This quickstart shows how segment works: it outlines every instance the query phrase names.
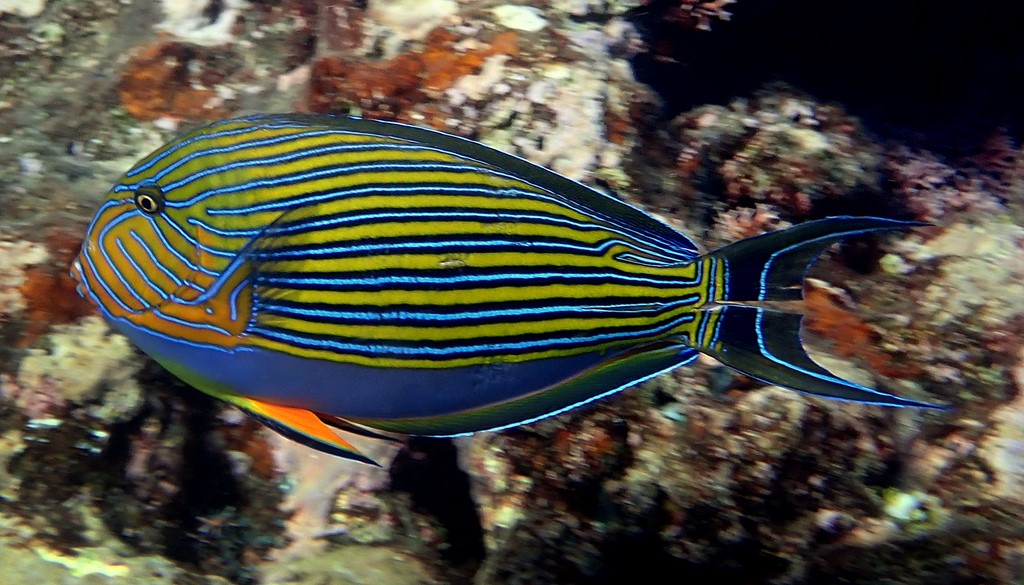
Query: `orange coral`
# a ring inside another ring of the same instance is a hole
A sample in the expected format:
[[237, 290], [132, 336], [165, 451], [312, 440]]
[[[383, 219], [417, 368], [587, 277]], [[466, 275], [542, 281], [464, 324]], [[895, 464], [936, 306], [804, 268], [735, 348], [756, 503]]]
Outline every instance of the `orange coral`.
[[366, 117], [389, 119], [399, 119], [404, 112], [428, 97], [439, 97], [461, 77], [478, 71], [487, 57], [498, 54], [515, 55], [518, 49], [518, 35], [513, 32], [505, 32], [495, 35], [486, 47], [462, 51], [457, 50], [458, 35], [444, 28], [436, 28], [427, 35], [422, 51], [412, 51], [401, 54], [384, 63], [343, 59], [338, 57], [326, 57], [316, 62], [312, 68], [309, 106], [312, 111], [324, 113], [337, 112], [348, 113], [354, 106]]
[[177, 119], [203, 119], [210, 120], [223, 117], [229, 113], [218, 98], [214, 86], [223, 81], [232, 71], [233, 54], [179, 42], [158, 42], [142, 48], [129, 62], [123, 71], [118, 90], [121, 102], [131, 115], [141, 120], [153, 120], [166, 117]]
[[395, 119], [397, 113], [406, 109], [421, 98], [419, 83], [420, 62], [416, 56], [403, 54], [380, 66], [361, 62], [354, 62], [335, 57], [325, 57], [314, 64], [311, 73], [310, 109], [315, 112], [326, 113], [338, 112], [347, 113], [354, 107], [361, 109], [364, 116], [387, 119]]
[[461, 77], [479, 71], [487, 57], [500, 54], [514, 56], [518, 51], [518, 34], [511, 31], [500, 33], [491, 40], [487, 48], [459, 53], [454, 48], [458, 38], [453, 32], [438, 27], [426, 37], [426, 47], [420, 56], [423, 66], [423, 88], [428, 95], [438, 96], [453, 85]]
[[808, 330], [834, 341], [836, 354], [847, 356], [859, 355], [867, 348], [873, 347], [877, 341], [875, 332], [854, 313], [842, 306], [837, 295], [827, 288], [819, 286], [810, 286], [805, 293], [805, 303], [807, 316], [806, 323]]
[[73, 237], [62, 231], [52, 231], [46, 238], [46, 244], [52, 258], [51, 262], [30, 267], [25, 270], [25, 282], [18, 288], [25, 301], [28, 325], [19, 345], [27, 346], [49, 330], [52, 325], [71, 322], [83, 316], [94, 312], [93, 306], [76, 292], [77, 284], [69, 273], [69, 268], [82, 243], [81, 237]]
[[834, 351], [837, 355], [862, 359], [877, 373], [890, 377], [911, 377], [921, 373], [920, 367], [904, 363], [900, 363], [891, 355], [878, 347], [879, 336], [876, 331], [853, 312], [842, 306], [842, 299], [828, 287], [812, 286], [805, 289], [805, 325], [808, 330], [830, 340], [834, 345]]
[[65, 267], [46, 265], [40, 265], [27, 268], [25, 281], [19, 289], [25, 299], [28, 324], [24, 336], [18, 345], [25, 346], [30, 344], [54, 324], [70, 322], [93, 312], [92, 306], [76, 292], [77, 283], [71, 278]]

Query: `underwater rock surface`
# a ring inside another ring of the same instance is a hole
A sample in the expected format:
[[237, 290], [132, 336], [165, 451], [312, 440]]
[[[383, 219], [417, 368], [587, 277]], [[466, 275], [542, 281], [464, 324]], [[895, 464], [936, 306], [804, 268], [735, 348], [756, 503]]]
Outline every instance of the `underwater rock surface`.
[[[789, 61], [770, 82], [741, 92], [722, 69], [719, 89], [697, 49], [724, 37], [753, 64], [761, 36], [735, 38], [770, 7], [765, 2], [708, 0], [519, 3], [383, 0], [202, 0], [146, 2], [48, 0], [0, 3], [0, 363], [0, 559], [5, 583], [603, 584], [666, 571], [678, 580], [760, 583], [1010, 584], [1024, 580], [1024, 177], [1019, 113], [1003, 111], [1001, 98], [956, 121], [972, 131], [944, 136], [912, 116], [899, 128], [889, 110], [884, 125], [840, 91], [816, 93]], [[67, 270], [101, 196], [124, 169], [183, 129], [235, 114], [263, 111], [348, 113], [423, 125], [474, 138], [635, 202], [711, 247], [819, 216], [868, 213], [936, 223], [904, 234], [848, 243], [820, 260], [806, 286], [805, 331], [813, 356], [844, 377], [953, 407], [947, 412], [897, 411], [818, 400], [760, 384], [705, 360], [585, 409], [519, 428], [449, 441], [424, 439], [373, 447], [383, 470], [337, 460], [281, 439], [175, 380], [117, 335], [76, 294]], [[679, 65], [679, 77], [647, 85], [637, 70], [650, 61]], [[1002, 78], [1020, 78], [1020, 50], [991, 56]], [[684, 86], [707, 100], [687, 104], [665, 86]], [[846, 60], [822, 76], [843, 77]], [[907, 24], [907, 37], [929, 32]]]

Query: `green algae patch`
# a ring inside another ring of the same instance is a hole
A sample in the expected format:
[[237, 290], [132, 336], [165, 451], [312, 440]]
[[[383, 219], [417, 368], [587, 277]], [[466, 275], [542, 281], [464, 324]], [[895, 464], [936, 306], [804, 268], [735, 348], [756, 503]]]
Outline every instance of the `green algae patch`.
[[78, 549], [79, 555], [67, 555], [48, 549], [40, 549], [36, 552], [43, 560], [61, 565], [68, 569], [71, 575], [77, 578], [85, 577], [91, 575], [99, 575], [114, 578], [128, 577], [129, 569], [125, 564], [105, 562], [95, 550], [89, 549]]

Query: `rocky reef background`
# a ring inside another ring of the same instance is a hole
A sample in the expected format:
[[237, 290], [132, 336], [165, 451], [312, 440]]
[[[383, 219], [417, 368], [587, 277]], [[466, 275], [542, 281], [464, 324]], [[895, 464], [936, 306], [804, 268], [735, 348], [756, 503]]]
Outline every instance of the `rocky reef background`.
[[[1024, 68], [1016, 3], [850, 2], [735, 0], [554, 0], [519, 5], [487, 0], [0, 0], [0, 562], [4, 583], [603, 584], [667, 574], [680, 582], [777, 583], [1011, 584], [1024, 581], [1024, 164], [1019, 84]], [[849, 242], [817, 262], [807, 283], [805, 333], [816, 358], [843, 376], [952, 407], [945, 412], [890, 410], [813, 399], [737, 376], [708, 359], [588, 408], [507, 432], [451, 441], [412, 439], [402, 447], [376, 446], [384, 471], [336, 460], [290, 443], [173, 379], [110, 330], [76, 294], [67, 270], [91, 216], [110, 184], [136, 160], [181, 130], [230, 115], [259, 111], [350, 113], [435, 127], [497, 146], [640, 205], [712, 247], [804, 220], [838, 214], [875, 214], [934, 223], [904, 234]]]

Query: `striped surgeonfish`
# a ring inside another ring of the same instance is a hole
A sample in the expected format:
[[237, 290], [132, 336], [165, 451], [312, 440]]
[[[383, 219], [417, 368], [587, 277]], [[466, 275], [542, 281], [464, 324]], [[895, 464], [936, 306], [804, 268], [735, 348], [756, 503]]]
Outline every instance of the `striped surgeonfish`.
[[800, 315], [771, 309], [770, 302], [801, 300], [805, 268], [826, 248], [846, 236], [904, 228], [917, 224], [870, 217], [832, 217], [744, 240], [705, 255], [684, 235], [627, 204], [526, 161], [463, 138], [400, 124], [351, 118], [304, 115], [259, 115], [216, 123], [181, 136], [140, 161], [114, 185], [93, 221], [72, 272], [84, 293], [117, 329], [182, 380], [247, 412], [279, 432], [324, 451], [366, 462], [370, 460], [330, 427], [376, 437], [399, 433], [445, 436], [505, 428], [566, 411], [688, 363], [701, 351], [750, 376], [811, 394], [890, 406], [930, 406], [845, 381], [810, 360], [800, 341]]

